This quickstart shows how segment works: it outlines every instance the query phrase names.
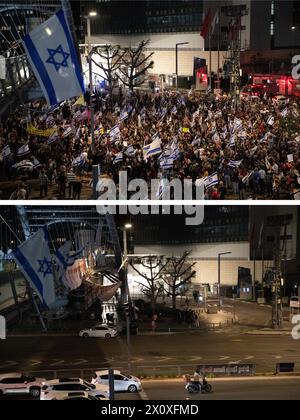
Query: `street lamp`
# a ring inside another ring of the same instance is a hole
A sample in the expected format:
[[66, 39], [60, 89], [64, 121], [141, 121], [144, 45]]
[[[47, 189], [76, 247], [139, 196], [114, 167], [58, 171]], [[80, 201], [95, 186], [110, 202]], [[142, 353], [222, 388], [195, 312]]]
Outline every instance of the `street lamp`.
[[[92, 98], [93, 89], [92, 70], [92, 58], [93, 50], [91, 47], [91, 20], [92, 18], [97, 16], [97, 12], [93, 11], [91, 11], [88, 15], [84, 17], [86, 19], [87, 23], [87, 37], [88, 39], [87, 60], [89, 64], [89, 78], [90, 94], [89, 105], [91, 117], [91, 129], [92, 145], [92, 149], [94, 152], [95, 144], [94, 123], [94, 112]], [[96, 194], [94, 190], [94, 195]], [[94, 199], [97, 197], [93, 197]]]
[[131, 223], [127, 223], [123, 225], [125, 226], [119, 228], [123, 233], [123, 261], [122, 265], [124, 264], [123, 271], [124, 269], [124, 276], [126, 301], [125, 305], [126, 315], [126, 330], [127, 342], [128, 362], [128, 371], [130, 374], [131, 370], [131, 353], [130, 330], [130, 298], [128, 282], [126, 262], [128, 256], [127, 235], [127, 231], [131, 229], [133, 227]]
[[188, 42], [184, 42], [180, 43], [176, 43], [176, 92], [178, 88], [178, 46], [182, 45], [186, 45], [190, 43]]
[[221, 308], [221, 257], [224, 255], [228, 255], [233, 253], [231, 252], [223, 252], [218, 254], [218, 309], [220, 312]]

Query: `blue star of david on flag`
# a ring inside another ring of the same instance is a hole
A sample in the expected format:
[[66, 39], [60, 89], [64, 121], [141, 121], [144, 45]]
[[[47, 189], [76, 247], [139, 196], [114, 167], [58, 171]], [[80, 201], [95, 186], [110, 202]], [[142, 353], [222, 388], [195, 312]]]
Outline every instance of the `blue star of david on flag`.
[[[56, 49], [52, 49], [48, 48], [47, 49], [49, 53], [49, 57], [46, 61], [46, 63], [53, 64], [55, 67], [56, 71], [60, 71], [58, 70], [62, 67], [68, 68], [68, 64], [67, 61], [70, 56], [70, 54], [64, 51], [62, 45], [59, 45]], [[62, 57], [61, 61], [57, 61], [61, 58], [60, 57], [56, 58], [56, 55], [61, 55]]]
[[39, 269], [38, 270], [39, 274], [40, 272], [41, 274], [42, 272], [44, 279], [47, 274], [52, 274], [52, 263], [51, 261], [46, 259], [46, 257], [45, 256], [43, 260], [38, 260], [38, 262], [40, 265]]

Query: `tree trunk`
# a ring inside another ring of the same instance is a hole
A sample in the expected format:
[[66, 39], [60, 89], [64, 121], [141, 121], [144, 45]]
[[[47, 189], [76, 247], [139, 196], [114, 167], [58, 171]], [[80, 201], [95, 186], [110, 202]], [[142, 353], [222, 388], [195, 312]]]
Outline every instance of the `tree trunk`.
[[173, 285], [172, 290], [172, 305], [173, 309], [176, 309], [176, 289]]

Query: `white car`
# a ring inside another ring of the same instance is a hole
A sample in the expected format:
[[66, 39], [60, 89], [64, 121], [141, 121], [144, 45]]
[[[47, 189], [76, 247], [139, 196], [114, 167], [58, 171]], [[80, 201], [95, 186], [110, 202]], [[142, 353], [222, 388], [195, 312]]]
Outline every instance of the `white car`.
[[116, 337], [119, 333], [117, 329], [110, 327], [106, 325], [98, 325], [94, 327], [89, 329], [82, 330], [79, 332], [79, 336], [85, 338], [93, 337], [94, 338], [103, 338], [110, 339]]
[[21, 373], [9, 373], [5, 374], [0, 374], [0, 395], [11, 394], [29, 394], [33, 397], [40, 397], [41, 389], [45, 379], [41, 378], [37, 378], [32, 376], [25, 375]]
[[75, 392], [65, 392], [67, 393], [62, 392], [54, 397], [53, 400], [92, 400], [97, 401], [110, 400], [106, 397], [101, 397], [89, 395], [87, 392], [83, 391], [77, 391], [79, 392], [73, 391]]
[[[129, 375], [118, 370], [114, 370], [114, 388], [116, 392], [126, 392], [135, 393], [142, 390], [142, 385], [140, 379], [136, 377]], [[109, 370], [103, 370], [101, 371], [97, 371], [93, 377], [91, 382], [94, 384], [101, 384], [109, 386]]]
[[101, 384], [92, 384], [80, 378], [62, 378], [45, 382], [42, 387], [40, 399], [43, 400], [50, 400], [67, 397], [70, 392], [86, 392], [89, 396], [96, 397], [105, 398], [109, 398], [109, 390], [108, 386]]

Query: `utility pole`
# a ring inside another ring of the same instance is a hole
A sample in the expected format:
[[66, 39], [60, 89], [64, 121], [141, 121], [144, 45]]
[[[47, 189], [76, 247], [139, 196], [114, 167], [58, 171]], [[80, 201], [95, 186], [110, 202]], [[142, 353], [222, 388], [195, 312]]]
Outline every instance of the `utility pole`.
[[[279, 215], [277, 216], [272, 216], [268, 217], [268, 225], [272, 227], [275, 234], [274, 238], [272, 237], [274, 245], [274, 257], [273, 278], [271, 286], [272, 288], [272, 327], [275, 329], [281, 328], [283, 319], [282, 311], [282, 267], [282, 251], [284, 251], [285, 243], [287, 239], [286, 231], [287, 227], [292, 219], [292, 215]], [[282, 228], [284, 228], [284, 234], [285, 235], [281, 236]], [[284, 247], [282, 249], [281, 244], [283, 240]], [[285, 283], [286, 278], [283, 279]]]
[[232, 252], [223, 252], [218, 254], [218, 309], [220, 312], [221, 308], [221, 258], [222, 256], [232, 254]]
[[220, 8], [227, 16], [231, 18], [231, 21], [229, 29], [230, 45], [231, 58], [230, 58], [232, 70], [230, 81], [230, 89], [233, 101], [234, 107], [236, 111], [240, 101], [241, 74], [240, 56], [241, 48], [241, 30], [242, 32], [241, 20], [242, 16], [248, 15], [248, 10], [246, 5], [233, 5]]
[[178, 47], [182, 45], [187, 45], [190, 43], [188, 42], [183, 42], [179, 43], [176, 43], [175, 48], [175, 63], [176, 69], [175, 67], [176, 75], [176, 92], [178, 89]]

